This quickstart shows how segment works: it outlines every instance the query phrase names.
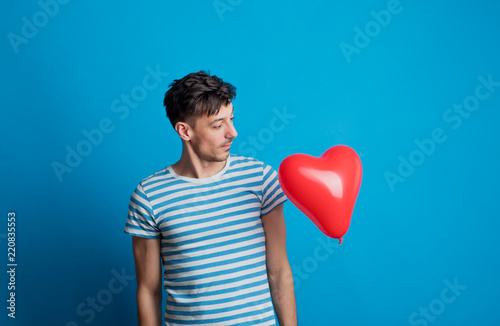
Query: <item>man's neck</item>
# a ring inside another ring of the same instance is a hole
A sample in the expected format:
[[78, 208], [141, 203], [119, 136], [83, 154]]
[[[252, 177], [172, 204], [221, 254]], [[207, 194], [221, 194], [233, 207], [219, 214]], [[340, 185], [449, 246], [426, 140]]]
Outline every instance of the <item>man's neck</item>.
[[223, 170], [227, 162], [227, 161], [216, 162], [210, 161], [205, 161], [200, 159], [195, 155], [191, 155], [184, 150], [179, 161], [172, 165], [172, 168], [176, 174], [182, 176], [192, 178], [198, 178], [198, 179], [210, 177], [218, 173]]

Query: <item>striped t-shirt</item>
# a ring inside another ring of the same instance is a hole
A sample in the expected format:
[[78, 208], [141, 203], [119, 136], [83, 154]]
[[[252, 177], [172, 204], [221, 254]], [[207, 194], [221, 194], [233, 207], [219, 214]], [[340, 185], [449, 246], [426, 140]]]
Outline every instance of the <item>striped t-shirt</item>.
[[170, 166], [159, 171], [140, 182], [131, 197], [125, 232], [136, 236], [160, 239], [164, 272], [164, 288], [168, 295], [164, 321], [166, 325], [275, 325], [275, 316], [270, 294], [266, 268], [265, 239], [261, 218], [287, 199], [278, 182], [277, 173], [273, 168], [257, 160], [231, 154], [222, 170], [212, 177], [197, 179], [177, 175]]

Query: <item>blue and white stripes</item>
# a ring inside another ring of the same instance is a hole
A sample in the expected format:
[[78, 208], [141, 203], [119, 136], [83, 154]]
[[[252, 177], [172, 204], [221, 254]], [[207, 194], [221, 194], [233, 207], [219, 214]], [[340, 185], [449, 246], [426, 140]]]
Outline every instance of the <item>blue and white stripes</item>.
[[266, 269], [265, 238], [260, 217], [287, 200], [279, 185], [276, 171], [269, 166], [255, 159], [231, 155], [222, 171], [210, 178], [196, 179], [178, 176], [170, 166], [143, 180], [131, 196], [129, 211], [125, 232], [137, 236], [160, 239], [164, 270], [164, 287], [168, 295], [165, 325], [275, 325], [274, 312], [270, 295]]

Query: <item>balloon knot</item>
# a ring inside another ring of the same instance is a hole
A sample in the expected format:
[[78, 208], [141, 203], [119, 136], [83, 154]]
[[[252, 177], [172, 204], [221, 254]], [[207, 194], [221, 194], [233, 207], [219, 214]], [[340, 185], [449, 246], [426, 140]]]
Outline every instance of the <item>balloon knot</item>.
[[339, 245], [343, 242], [343, 238], [342, 238], [340, 239], [339, 240]]

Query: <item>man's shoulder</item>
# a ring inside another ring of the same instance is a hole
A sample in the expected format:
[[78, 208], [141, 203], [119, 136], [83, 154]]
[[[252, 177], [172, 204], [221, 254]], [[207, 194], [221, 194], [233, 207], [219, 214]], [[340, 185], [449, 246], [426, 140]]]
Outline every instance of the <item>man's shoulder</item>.
[[262, 167], [266, 164], [265, 163], [252, 157], [248, 157], [235, 154], [231, 154], [231, 165], [233, 168], [236, 167], [242, 168], [245, 167], [255, 167], [259, 166]]
[[171, 180], [172, 178], [170, 170], [169, 172], [169, 167], [167, 166], [148, 176], [142, 179], [138, 184], [144, 187], [158, 182]]
[[252, 169], [259, 168], [266, 173], [275, 170], [272, 166], [267, 164], [264, 162], [259, 160], [252, 157], [248, 157], [235, 154], [231, 154], [231, 166], [232, 168], [241, 169]]

